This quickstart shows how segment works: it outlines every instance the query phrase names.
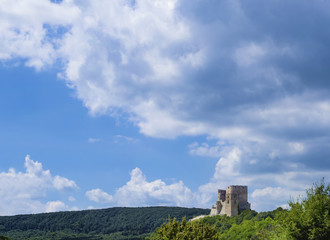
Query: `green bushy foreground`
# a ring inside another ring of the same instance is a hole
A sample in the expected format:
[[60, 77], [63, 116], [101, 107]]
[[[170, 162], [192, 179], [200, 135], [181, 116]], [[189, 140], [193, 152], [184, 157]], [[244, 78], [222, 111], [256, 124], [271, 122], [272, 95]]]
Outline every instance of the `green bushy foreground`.
[[168, 223], [163, 225], [147, 238], [153, 240], [209, 240], [218, 239], [222, 240], [269, 239], [328, 240], [330, 239], [330, 185], [325, 186], [324, 181], [319, 184], [315, 184], [311, 189], [307, 190], [307, 197], [289, 202], [290, 210], [284, 210], [280, 208], [270, 212], [263, 212], [258, 214], [257, 212], [245, 210], [242, 213], [235, 217], [221, 216], [207, 217], [191, 222], [187, 222], [184, 218], [180, 223], [175, 219], [169, 219]]

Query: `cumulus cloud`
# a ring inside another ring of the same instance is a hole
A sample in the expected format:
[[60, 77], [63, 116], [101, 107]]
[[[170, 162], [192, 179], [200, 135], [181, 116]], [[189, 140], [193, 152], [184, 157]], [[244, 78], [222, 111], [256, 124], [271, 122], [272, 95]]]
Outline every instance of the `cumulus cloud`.
[[182, 181], [176, 182], [171, 184], [167, 184], [159, 179], [154, 181], [148, 182], [146, 178], [138, 167], [131, 171], [131, 177], [129, 181], [123, 186], [116, 191], [115, 197], [118, 204], [123, 206], [125, 205], [130, 206], [149, 205], [154, 202], [158, 205], [174, 205], [183, 206], [192, 205], [194, 198], [193, 194], [190, 189], [186, 187]]
[[98, 189], [93, 189], [89, 191], [86, 192], [86, 195], [89, 200], [99, 203], [111, 203], [112, 201], [112, 196], [101, 190], [102, 189], [96, 188]]
[[1, 184], [0, 193], [1, 200], [0, 209], [0, 215], [10, 215], [20, 213], [32, 213], [50, 211], [65, 210], [66, 208], [65, 204], [59, 201], [50, 201], [47, 203], [43, 203], [47, 196], [47, 192], [52, 190], [59, 191], [64, 189], [71, 190], [77, 189], [77, 186], [75, 182], [66, 178], [59, 176], [52, 176], [49, 170], [44, 170], [41, 163], [30, 159], [28, 154], [25, 159], [25, 172], [17, 172], [12, 168], [7, 171], [9, 172], [0, 172], [0, 179]]
[[54, 188], [58, 190], [69, 189], [76, 189], [78, 188], [76, 184], [73, 180], [70, 180], [66, 178], [59, 176], [55, 176], [53, 179], [53, 184]]
[[113, 203], [119, 206], [143, 206], [156, 205], [179, 206], [195, 206], [199, 204], [198, 195], [194, 193], [180, 181], [171, 184], [167, 184], [161, 180], [148, 181], [139, 168], [134, 168], [130, 174], [130, 180], [123, 186], [116, 190], [116, 191], [113, 197], [100, 189], [94, 189], [86, 192], [86, 196], [91, 200], [98, 203]]
[[[0, 11], [1, 48], [0, 57], [3, 61], [23, 59], [26, 65], [41, 69], [59, 60], [63, 69], [58, 75], [66, 81], [68, 86], [74, 88], [77, 96], [93, 115], [104, 114], [128, 119], [146, 135], [159, 138], [173, 138], [184, 135], [189, 136], [203, 135], [220, 141], [225, 141], [227, 146], [198, 144], [191, 149], [192, 154], [220, 157], [214, 179], [233, 171], [232, 180], [238, 182], [242, 177], [250, 182], [257, 182], [254, 176], [295, 174], [302, 177], [307, 171], [315, 173], [314, 178], [330, 177], [329, 155], [330, 127], [329, 67], [330, 53], [328, 46], [330, 34], [326, 27], [330, 22], [329, 3], [324, 1], [313, 2], [287, 1], [204, 1], [173, 0], [163, 1], [146, 0], [126, 1], [73, 1], [65, 0], [57, 4], [46, 1], [16, 1], [2, 0]], [[299, 184], [300, 179], [295, 179], [294, 185]]]
[[236, 165], [237, 165], [240, 163], [241, 151], [239, 148], [234, 148], [226, 155], [228, 156], [221, 157], [218, 162], [217, 162], [215, 171], [214, 176], [215, 179], [232, 176], [237, 175], [237, 169]]
[[56, 201], [50, 201], [46, 203], [46, 207], [45, 212], [51, 212], [64, 211], [69, 209], [67, 205], [64, 203], [58, 200]]

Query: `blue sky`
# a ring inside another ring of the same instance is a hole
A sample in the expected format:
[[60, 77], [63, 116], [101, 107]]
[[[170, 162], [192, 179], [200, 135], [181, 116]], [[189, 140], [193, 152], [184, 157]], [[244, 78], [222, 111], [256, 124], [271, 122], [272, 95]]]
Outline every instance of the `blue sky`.
[[0, 215], [100, 208], [116, 206], [141, 206], [158, 205], [200, 207], [210, 207], [216, 199], [217, 189], [236, 184], [249, 185], [249, 200], [256, 211], [271, 210], [279, 206], [286, 206], [287, 200], [300, 195], [310, 186], [324, 177], [329, 181], [330, 171], [330, 90], [329, 86], [330, 34], [326, 27], [330, 22], [329, 3], [322, 1], [220, 1], [152, 0], [122, 1], [88, 0], [42, 1], [0, 0], [0, 157], [1, 161], [0, 170]]

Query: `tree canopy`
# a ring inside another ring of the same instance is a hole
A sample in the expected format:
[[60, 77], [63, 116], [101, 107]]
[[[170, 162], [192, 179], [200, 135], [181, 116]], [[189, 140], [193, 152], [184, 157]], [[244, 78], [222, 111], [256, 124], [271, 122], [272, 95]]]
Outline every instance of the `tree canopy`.
[[306, 196], [307, 197], [289, 201], [290, 211], [283, 212], [278, 218], [278, 222], [284, 227], [285, 227], [290, 237], [294, 239], [309, 240], [309, 239], [328, 240], [330, 239], [330, 213], [329, 215], [330, 207], [330, 184], [326, 185], [324, 179], [319, 183], [315, 183], [311, 188], [306, 191]]
[[157, 229], [156, 232], [149, 237], [150, 240], [188, 240], [214, 240], [218, 239], [217, 234], [215, 227], [205, 223], [201, 221], [187, 222], [185, 218], [179, 223], [175, 217], [172, 221], [169, 217], [169, 220], [167, 224], [163, 224], [160, 228]]

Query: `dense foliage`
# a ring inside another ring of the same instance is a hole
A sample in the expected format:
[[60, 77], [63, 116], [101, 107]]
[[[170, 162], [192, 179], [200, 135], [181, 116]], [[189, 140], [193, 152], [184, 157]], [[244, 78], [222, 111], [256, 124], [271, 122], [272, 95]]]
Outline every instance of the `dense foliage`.
[[163, 224], [161, 227], [157, 229], [155, 233], [150, 235], [148, 239], [153, 240], [182, 240], [180, 239], [189, 240], [193, 240], [197, 239], [204, 240], [214, 240], [218, 239], [215, 227], [212, 227], [208, 224], [203, 223], [202, 221], [186, 222], [185, 217], [180, 223], [174, 217], [173, 222], [170, 218], [167, 224]]
[[264, 212], [258, 213], [254, 211], [245, 210], [239, 215], [235, 217], [229, 217], [225, 215], [201, 218], [195, 221], [186, 223], [184, 220], [180, 223], [175, 219], [163, 225], [150, 235], [150, 240], [170, 240], [183, 239], [187, 240], [194, 239], [207, 239], [234, 240], [238, 239], [242, 240], [255, 239], [277, 239], [300, 240], [330, 240], [330, 185], [325, 186], [324, 180], [319, 184], [315, 184], [311, 189], [307, 190], [307, 194], [306, 198], [295, 200], [297, 201], [289, 201], [290, 210], [284, 210], [280, 208], [270, 212]]
[[324, 180], [322, 180], [320, 184], [314, 184], [313, 187], [306, 191], [307, 195], [305, 198], [294, 201], [289, 201], [290, 211], [287, 211], [279, 216], [278, 221], [281, 225], [287, 229], [288, 235], [294, 239], [298, 239], [305, 240], [309, 239], [326, 240], [330, 240], [330, 185], [325, 186]]
[[245, 240], [250, 239], [288, 239], [286, 233], [282, 227], [277, 223], [276, 219], [272, 218], [273, 214], [277, 215], [279, 212], [284, 211], [281, 209], [274, 210], [276, 211], [266, 213], [266, 212], [257, 215], [251, 219], [245, 218], [241, 221], [235, 217], [237, 223], [233, 223], [227, 222], [227, 228], [219, 232], [219, 239], [226, 239], [230, 240], [239, 239]]
[[284, 211], [283, 209], [279, 208], [273, 211], [258, 213], [254, 211], [245, 210], [239, 215], [235, 217], [229, 217], [225, 215], [201, 218], [201, 219], [186, 223], [184, 220], [180, 223], [174, 219], [166, 224], [164, 224], [148, 237], [151, 240], [176, 240], [183, 239], [187, 240], [208, 239], [230, 239], [234, 240], [239, 239], [286, 239], [286, 234], [281, 227], [276, 221], [275, 218], [279, 213]]
[[90, 239], [94, 240], [105, 239], [130, 239], [134, 240], [142, 239], [157, 228], [167, 221], [169, 215], [181, 220], [184, 217], [191, 218], [198, 215], [210, 213], [208, 209], [169, 207], [148, 207], [144, 208], [113, 208], [97, 210], [92, 210], [65, 212], [23, 215], [0, 217], [0, 235], [7, 236], [14, 240], [18, 239], [32, 239], [36, 240], [55, 239], [77, 239], [85, 240]]

